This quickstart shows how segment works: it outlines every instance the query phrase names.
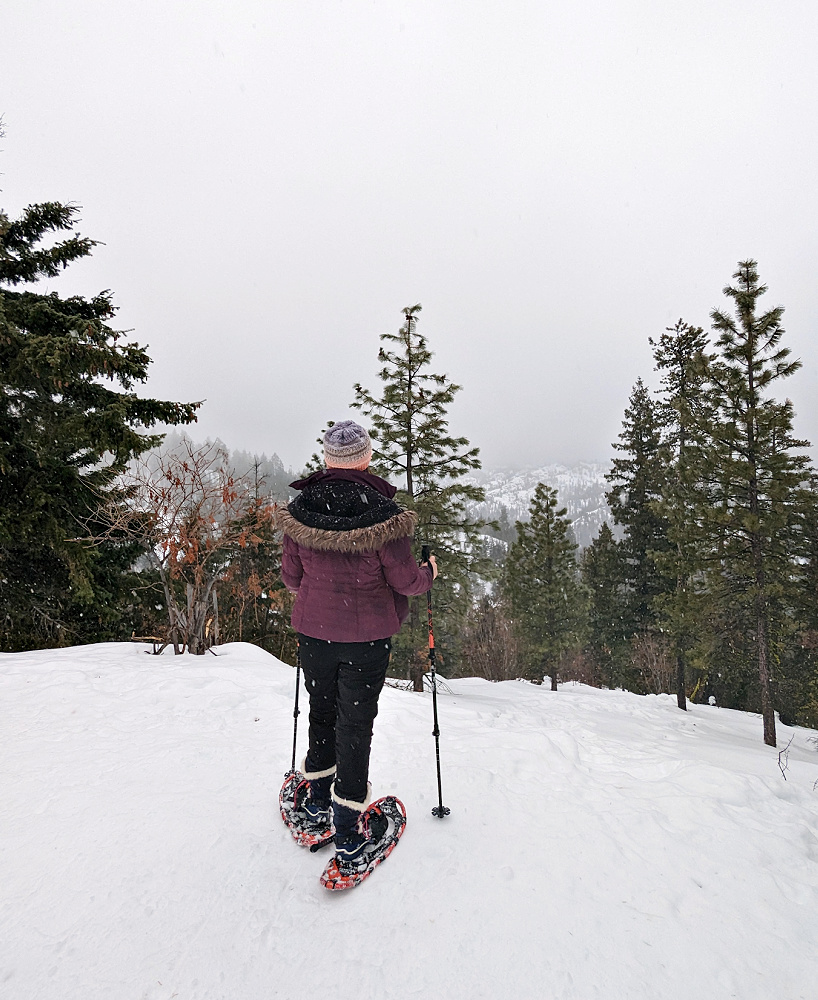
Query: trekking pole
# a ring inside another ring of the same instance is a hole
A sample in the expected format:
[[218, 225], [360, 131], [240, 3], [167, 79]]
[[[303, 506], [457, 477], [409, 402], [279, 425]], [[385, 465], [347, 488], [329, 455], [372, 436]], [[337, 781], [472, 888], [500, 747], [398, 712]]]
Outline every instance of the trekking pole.
[[[442, 800], [442, 793], [440, 759], [439, 738], [440, 734], [438, 720], [436, 684], [435, 651], [433, 628], [431, 587], [427, 592], [427, 603], [429, 638], [429, 656], [432, 685], [434, 726], [433, 733], [435, 738], [437, 777], [439, 804], [432, 809], [432, 814], [438, 818], [442, 818], [450, 814], [450, 809], [444, 806]], [[422, 546], [422, 561], [428, 563], [431, 554], [430, 545]]]
[[296, 670], [296, 676], [295, 697], [293, 714], [294, 722], [293, 747], [292, 754], [292, 765], [289, 774], [295, 773], [296, 769], [297, 726], [298, 724], [299, 706], [300, 670], [300, 644], [297, 643]]

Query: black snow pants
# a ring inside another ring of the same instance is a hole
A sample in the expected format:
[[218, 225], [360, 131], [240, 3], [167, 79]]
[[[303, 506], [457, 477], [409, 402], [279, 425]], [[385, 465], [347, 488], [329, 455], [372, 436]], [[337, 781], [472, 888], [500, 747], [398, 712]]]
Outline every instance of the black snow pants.
[[361, 803], [366, 799], [372, 733], [379, 695], [383, 687], [391, 651], [391, 638], [359, 643], [328, 642], [298, 634], [299, 649], [306, 687], [310, 699], [309, 718], [309, 750], [306, 763], [307, 771], [322, 771], [336, 766], [335, 792], [337, 797]]

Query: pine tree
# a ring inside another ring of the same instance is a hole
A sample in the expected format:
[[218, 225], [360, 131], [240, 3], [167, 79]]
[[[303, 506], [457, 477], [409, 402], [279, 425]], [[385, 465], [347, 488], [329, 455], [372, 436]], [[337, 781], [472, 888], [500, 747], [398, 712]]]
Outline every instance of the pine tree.
[[627, 683], [627, 666], [630, 635], [627, 623], [628, 613], [624, 591], [624, 570], [622, 552], [608, 524], [604, 522], [592, 543], [583, 550], [581, 562], [582, 577], [588, 596], [588, 647], [609, 688], [613, 688]]
[[724, 294], [734, 302], [735, 316], [714, 308], [710, 315], [718, 335], [717, 354], [708, 371], [717, 408], [708, 463], [708, 500], [705, 510], [713, 538], [719, 547], [721, 577], [750, 626], [755, 649], [765, 744], [776, 746], [775, 722], [771, 678], [774, 658], [776, 621], [781, 619], [781, 598], [793, 576], [793, 558], [798, 555], [799, 533], [798, 526], [805, 500], [808, 458], [799, 451], [809, 445], [792, 437], [793, 408], [789, 400], [779, 402], [768, 395], [771, 385], [797, 372], [801, 362], [789, 360], [789, 350], [781, 346], [783, 306], [757, 314], [758, 300], [768, 289], [760, 284], [755, 260], [740, 261], [733, 277], [736, 283], [725, 287]]
[[550, 675], [552, 689], [556, 690], [560, 661], [566, 652], [579, 644], [584, 620], [584, 595], [579, 582], [575, 554], [578, 547], [573, 540], [566, 508], [558, 509], [557, 491], [540, 482], [536, 488], [529, 508], [530, 518], [528, 522], [517, 522], [518, 535], [509, 552], [501, 584], [517, 633], [527, 652], [531, 677], [540, 678], [546, 673]]
[[107, 325], [115, 311], [108, 291], [90, 299], [16, 289], [44, 278], [54, 278], [70, 263], [89, 254], [95, 243], [73, 232], [78, 210], [56, 202], [29, 206], [15, 222], [0, 213], [0, 578], [2, 582], [1, 641], [6, 650], [119, 637], [123, 629], [123, 602], [134, 602], [131, 567], [138, 552], [132, 541], [112, 539], [99, 548], [85, 545], [77, 536], [94, 534], [94, 513], [110, 486], [132, 457], [159, 443], [161, 435], [145, 433], [145, 427], [192, 422], [199, 404], [181, 404], [137, 397], [133, 385], [145, 381], [150, 360], [144, 349]]
[[[446, 376], [429, 371], [433, 354], [417, 328], [420, 304], [403, 309], [405, 321], [397, 334], [383, 333], [378, 357], [382, 366], [379, 376], [383, 386], [379, 395], [356, 383], [354, 406], [370, 419], [373, 444], [373, 471], [399, 486], [398, 500], [418, 513], [417, 553], [419, 557], [421, 543], [430, 544], [438, 557], [441, 571], [435, 586], [436, 638], [447, 660], [457, 656], [459, 634], [471, 603], [473, 574], [490, 573], [490, 565], [483, 555], [481, 533], [484, 522], [469, 515], [469, 504], [485, 500], [484, 490], [462, 480], [470, 471], [480, 467], [477, 448], [470, 447], [467, 438], [450, 436], [448, 425], [448, 408], [461, 388]], [[396, 640], [393, 657], [397, 664], [414, 670], [416, 687], [421, 679], [416, 655], [426, 640], [416, 598], [413, 602], [409, 625]]]
[[624, 527], [624, 538], [621, 543], [624, 569], [623, 579], [628, 592], [628, 608], [626, 625], [632, 635], [651, 629], [656, 625], [655, 599], [673, 588], [673, 583], [660, 566], [658, 558], [669, 549], [667, 517], [659, 510], [666, 486], [668, 473], [668, 454], [662, 439], [661, 424], [656, 405], [640, 377], [635, 384], [625, 412], [622, 431], [613, 447], [624, 456], [613, 460], [611, 471], [605, 477], [613, 484], [606, 496], [615, 523]]
[[703, 539], [696, 513], [701, 497], [702, 454], [710, 418], [706, 379], [707, 355], [707, 337], [703, 330], [679, 319], [674, 327], [668, 327], [658, 340], [648, 339], [653, 348], [656, 367], [662, 374], [663, 398], [657, 411], [669, 462], [666, 482], [658, 509], [666, 520], [668, 545], [657, 557], [657, 566], [666, 576], [675, 577], [675, 588], [656, 597], [655, 604], [662, 626], [671, 639], [676, 665], [676, 691], [678, 708], [687, 709], [686, 687], [687, 661], [701, 620], [701, 601], [695, 585], [696, 574], [701, 574], [705, 556]]

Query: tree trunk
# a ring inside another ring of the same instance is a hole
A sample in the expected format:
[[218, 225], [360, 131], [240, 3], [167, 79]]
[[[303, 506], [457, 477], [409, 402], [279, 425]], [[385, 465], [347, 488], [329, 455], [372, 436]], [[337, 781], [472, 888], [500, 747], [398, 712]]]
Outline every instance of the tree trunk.
[[677, 704], [679, 709], [687, 711], [685, 683], [685, 661], [681, 650], [677, 650], [676, 659], [676, 682]]
[[188, 583], [186, 586], [187, 610], [186, 629], [185, 629], [188, 652], [195, 653], [194, 645], [195, 641], [193, 635], [193, 585]]
[[169, 618], [170, 636], [173, 646], [175, 656], [180, 654], [178, 634], [178, 611], [173, 597], [171, 592], [169, 583], [163, 566], [160, 564], [158, 568], [165, 595], [166, 605]]
[[[770, 683], [769, 632], [766, 580], [762, 539], [760, 532], [756, 528], [749, 533], [755, 580], [755, 610], [757, 651], [763, 722], [764, 742], [771, 747], [776, 747], [776, 730]], [[755, 428], [752, 421], [748, 421], [747, 435], [750, 469], [749, 484], [749, 508], [751, 517], [757, 526], [759, 518], [758, 476], [755, 456]], [[750, 372], [750, 388], [753, 389], [752, 372]]]
[[206, 633], [207, 619], [207, 610], [214, 590], [215, 580], [211, 579], [203, 588], [199, 588], [197, 594], [192, 585], [188, 584], [188, 605], [193, 609], [189, 613], [189, 646], [190, 652], [199, 655], [204, 655], [207, 648], [207, 637]]
[[[682, 616], [681, 635], [677, 634], [676, 657], [676, 681], [677, 705], [679, 709], [687, 711], [685, 683], [685, 660], [682, 645], [686, 640], [685, 604], [682, 604]], [[679, 495], [683, 496], [684, 472], [687, 460], [687, 429], [684, 420], [680, 418], [679, 435], [679, 451], [676, 470], [676, 484]], [[676, 586], [676, 598], [685, 601], [688, 581], [684, 566], [684, 552], [681, 539], [677, 539], [677, 564], [678, 568]], [[684, 382], [684, 365], [681, 378]]]
[[[687, 711], [687, 704], [685, 681], [685, 659], [683, 645], [686, 639], [686, 627], [684, 611], [682, 611], [682, 619], [681, 636], [677, 632], [676, 643], [676, 684], [677, 706], [680, 710]], [[677, 597], [685, 592], [687, 585], [687, 581], [683, 574], [678, 574], [676, 590]], [[681, 544], [677, 546], [679, 560], [681, 560]]]
[[764, 739], [764, 743], [772, 747], [777, 746], [775, 716], [771, 693], [769, 662], [768, 616], [765, 598], [762, 592], [756, 596], [756, 615], [759, 677], [761, 690], [761, 695]]
[[[686, 641], [687, 630], [685, 616], [685, 604], [682, 604], [682, 621], [680, 629], [677, 623], [676, 644], [676, 683], [677, 705], [679, 709], [687, 711], [685, 683], [685, 659], [683, 645]], [[677, 575], [676, 588], [677, 607], [680, 598], [685, 602], [688, 580], [686, 575], [682, 570], [683, 550], [681, 542], [677, 541], [677, 558], [680, 568]]]
[[[768, 746], [776, 747], [776, 729], [770, 681], [769, 630], [769, 620], [766, 592], [766, 581], [761, 536], [755, 530], [751, 535], [751, 546], [755, 575], [755, 615], [757, 652], [763, 723], [764, 741]], [[755, 477], [751, 481], [750, 510], [757, 517], [758, 506]]]
[[428, 654], [425, 649], [420, 649], [416, 651], [410, 669], [410, 675], [413, 686], [413, 691], [421, 693], [424, 689], [424, 678], [428, 662]]

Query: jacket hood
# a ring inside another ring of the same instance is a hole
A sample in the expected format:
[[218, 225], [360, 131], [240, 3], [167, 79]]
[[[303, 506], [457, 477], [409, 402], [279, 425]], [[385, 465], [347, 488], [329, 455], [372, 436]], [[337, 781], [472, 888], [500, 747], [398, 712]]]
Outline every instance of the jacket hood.
[[299, 495], [288, 504], [286, 514], [279, 513], [277, 524], [286, 535], [307, 548], [343, 551], [376, 551], [392, 539], [413, 535], [417, 516], [407, 512], [391, 498], [396, 491], [392, 485], [369, 473], [355, 470], [330, 469], [323, 470], [295, 483], [294, 488], [301, 488]]
[[370, 487], [388, 499], [392, 499], [397, 492], [397, 488], [383, 479], [367, 471], [354, 470], [337, 468], [331, 468], [318, 471], [303, 479], [292, 482], [289, 487], [300, 491], [323, 482], [347, 481]]
[[308, 525], [299, 520], [286, 508], [277, 508], [274, 517], [276, 525], [284, 534], [303, 547], [321, 551], [354, 552], [374, 552], [384, 547], [388, 542], [405, 537], [410, 537], [414, 534], [417, 518], [416, 512], [400, 510], [384, 521], [368, 526], [342, 530], [321, 528]]

